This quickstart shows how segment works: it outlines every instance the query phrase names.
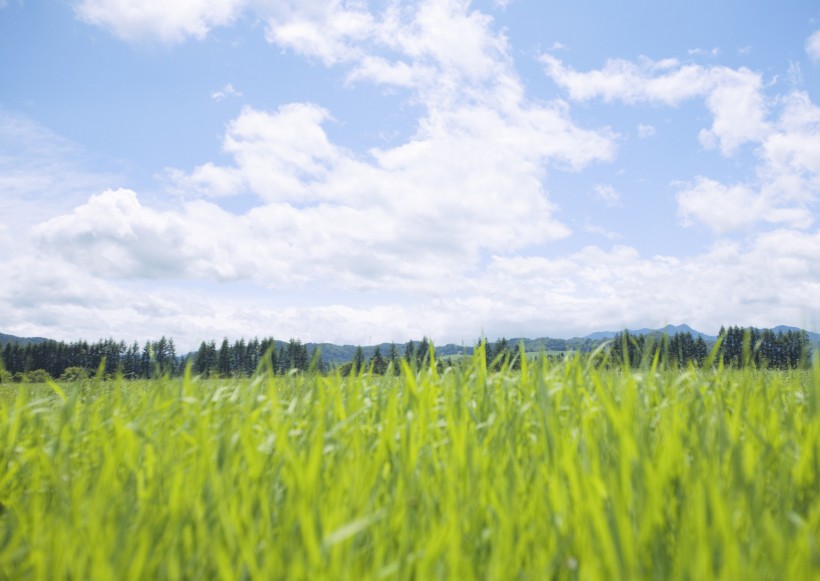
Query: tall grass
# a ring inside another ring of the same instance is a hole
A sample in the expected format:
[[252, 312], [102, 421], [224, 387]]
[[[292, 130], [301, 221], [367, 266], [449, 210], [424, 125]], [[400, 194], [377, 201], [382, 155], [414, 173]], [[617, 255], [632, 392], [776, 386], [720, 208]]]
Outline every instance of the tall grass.
[[0, 385], [0, 576], [11, 579], [474, 579], [807, 579], [820, 576], [820, 368], [803, 372], [599, 370], [584, 359], [524, 361], [521, 372], [488, 373], [482, 352], [468, 366], [443, 372], [404, 368], [401, 377], [296, 375], [239, 380], [92, 381], [48, 388]]

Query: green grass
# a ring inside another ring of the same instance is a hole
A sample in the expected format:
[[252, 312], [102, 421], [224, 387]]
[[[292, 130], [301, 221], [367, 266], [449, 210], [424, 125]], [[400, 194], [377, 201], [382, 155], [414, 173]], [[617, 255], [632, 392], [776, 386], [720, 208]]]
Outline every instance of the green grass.
[[93, 381], [59, 386], [0, 386], [0, 575], [10, 579], [238, 579], [807, 579], [820, 577], [820, 371], [601, 371], [576, 358], [560, 363], [526, 361], [523, 371], [488, 374], [480, 355], [464, 370], [405, 372], [401, 377], [291, 376], [236, 380]]

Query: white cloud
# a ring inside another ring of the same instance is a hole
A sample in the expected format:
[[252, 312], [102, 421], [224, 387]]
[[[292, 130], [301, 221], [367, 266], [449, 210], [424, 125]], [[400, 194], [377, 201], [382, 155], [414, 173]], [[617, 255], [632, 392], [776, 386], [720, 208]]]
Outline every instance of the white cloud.
[[702, 56], [715, 57], [720, 54], [720, 48], [715, 47], [711, 49], [698, 48], [692, 49], [687, 50], [688, 55], [693, 56]]
[[34, 224], [58, 213], [67, 211], [87, 198], [87, 192], [100, 189], [118, 177], [112, 174], [95, 173], [88, 170], [90, 163], [87, 156], [77, 144], [59, 136], [26, 116], [7, 112], [0, 109], [0, 213], [7, 228], [7, 233], [14, 238], [22, 239], [27, 228]]
[[[107, 191], [91, 197], [87, 203], [78, 207], [70, 214], [55, 217], [35, 227], [33, 233], [45, 253], [47, 249], [94, 276], [120, 278], [177, 278], [209, 276], [223, 280], [235, 279], [247, 273], [250, 268], [235, 247], [248, 241], [238, 220], [232, 220], [215, 206], [201, 202], [189, 203], [181, 213], [159, 212], [142, 205], [133, 191], [121, 189]], [[218, 242], [209, 233], [220, 233]]]
[[212, 93], [211, 98], [216, 101], [219, 102], [229, 97], [241, 97], [244, 95], [233, 87], [232, 83], [228, 83], [221, 89]]
[[579, 72], [565, 65], [552, 55], [544, 54], [541, 59], [547, 73], [558, 85], [568, 90], [572, 99], [582, 101], [600, 98], [607, 102], [622, 101], [631, 104], [646, 102], [674, 106], [693, 98], [703, 98], [713, 117], [713, 127], [700, 131], [700, 141], [706, 147], [719, 146], [723, 155], [730, 155], [742, 144], [761, 139], [769, 130], [766, 122], [767, 108], [762, 91], [763, 87], [760, 75], [745, 68], [735, 69], [720, 66], [706, 67], [695, 65], [682, 65], [674, 59], [655, 61], [644, 59], [637, 63], [624, 60], [609, 60], [602, 69], [585, 72]]
[[651, 137], [655, 135], [656, 131], [655, 127], [649, 124], [638, 124], [638, 134], [641, 139], [645, 139]]
[[807, 40], [805, 46], [806, 52], [811, 59], [815, 61], [820, 61], [820, 29], [811, 35]]
[[749, 227], [759, 222], [767, 222], [775, 224], [785, 224], [793, 227], [802, 228], [808, 227], [813, 221], [811, 212], [802, 207], [790, 207], [779, 204], [780, 200], [770, 195], [756, 192], [746, 184], [725, 185], [699, 176], [694, 184], [688, 184], [679, 191], [677, 195], [679, 213], [687, 226], [694, 221], [701, 222], [718, 234]]
[[171, 183], [169, 190], [173, 193], [185, 197], [196, 198], [200, 197], [211, 198], [229, 197], [242, 193], [245, 189], [245, 180], [241, 174], [235, 170], [218, 166], [210, 161], [197, 167], [189, 174], [178, 169], [171, 168], [166, 171], [166, 175]]
[[[492, 30], [490, 18], [460, 1], [426, 1], [411, 5], [391, 3], [380, 13], [370, 13], [357, 3], [278, 3], [264, 6], [269, 41], [348, 71], [348, 80], [406, 87], [422, 111], [412, 137], [397, 146], [356, 153], [334, 144], [324, 126], [334, 122], [328, 110], [311, 103], [290, 103], [270, 112], [248, 107], [228, 125], [222, 147], [232, 163], [208, 161], [190, 171], [171, 169], [167, 174], [182, 199], [217, 198], [244, 193], [256, 197], [256, 206], [238, 216], [209, 201], [189, 201], [172, 210], [156, 211], [131, 190], [107, 189], [70, 212], [42, 223], [34, 233], [40, 249], [94, 276], [121, 280], [243, 280], [280, 290], [293, 285], [324, 285], [336, 289], [365, 289], [433, 293], [453, 288], [461, 273], [474, 272], [486, 252], [509, 252], [568, 236], [571, 231], [557, 219], [543, 183], [549, 169], [575, 170], [613, 158], [615, 137], [609, 129], [586, 130], [575, 125], [564, 102], [530, 102], [515, 72], [505, 36]], [[127, 38], [145, 35], [173, 40], [192, 32], [180, 23], [202, 20], [201, 34], [235, 14], [206, 3], [189, 3], [160, 22], [158, 5], [148, 3], [142, 20], [124, 17], [119, 4], [97, 1], [96, 5]]]
[[622, 239], [623, 235], [617, 232], [612, 231], [600, 226], [591, 223], [587, 221], [584, 226], [584, 230], [592, 234], [598, 235], [610, 240], [615, 240]]
[[794, 92], [783, 99], [784, 107], [773, 131], [762, 144], [760, 155], [764, 163], [761, 174], [775, 189], [790, 197], [807, 201], [815, 198], [820, 191], [820, 108], [812, 102], [808, 94], [804, 92]]
[[[424, 120], [415, 139], [392, 149], [374, 150], [362, 159], [330, 142], [321, 125], [329, 120], [327, 111], [311, 104], [291, 104], [271, 113], [248, 108], [228, 126], [223, 149], [236, 160], [233, 166], [202, 165], [189, 174], [178, 170], [171, 173], [178, 191], [215, 197], [247, 191], [257, 196], [261, 204], [239, 217], [204, 202], [187, 203], [181, 211], [159, 213], [142, 205], [133, 191], [106, 191], [68, 215], [56, 218], [37, 228], [39, 239], [71, 261], [101, 276], [251, 279], [274, 285], [317, 279], [348, 287], [441, 288], [450, 274], [472, 269], [482, 250], [506, 251], [565, 237], [570, 231], [553, 217], [553, 208], [541, 184], [546, 163], [579, 167], [611, 154], [611, 143], [605, 136], [573, 127], [561, 108], [529, 107], [506, 116], [487, 108], [459, 109]], [[174, 247], [174, 260], [162, 252]]]
[[163, 0], [142, 0], [138, 2], [131, 0], [81, 0], [75, 7], [76, 14], [85, 22], [108, 29], [116, 36], [127, 41], [139, 41], [147, 38], [164, 42], [178, 42], [190, 37], [201, 39], [205, 37], [212, 28], [233, 23], [246, 4], [246, 0], [187, 0], [171, 2]]
[[[490, 18], [460, 1], [389, 2], [378, 12], [359, 2], [234, 2], [130, 3], [123, 0], [86, 0], [76, 8], [82, 18], [128, 40], [202, 38], [213, 28], [231, 23], [245, 8], [264, 20], [269, 42], [343, 71], [349, 83], [375, 83], [405, 92], [421, 112], [410, 137], [397, 145], [364, 152], [350, 151], [331, 139], [332, 111], [312, 103], [293, 103], [269, 110], [247, 107], [227, 126], [222, 147], [228, 161], [205, 160], [197, 167], [168, 171], [175, 188], [184, 195], [175, 207], [159, 210], [134, 191], [91, 184], [80, 202], [53, 210], [34, 231], [32, 250], [19, 259], [3, 261], [0, 301], [10, 332], [52, 336], [59, 327], [66, 338], [112, 336], [153, 337], [164, 332], [193, 347], [198, 339], [260, 335], [365, 343], [431, 335], [439, 340], [471, 340], [481, 334], [565, 335], [626, 325], [651, 326], [683, 321], [713, 332], [720, 323], [767, 325], [817, 318], [816, 297], [820, 288], [820, 233], [808, 231], [820, 173], [817, 108], [802, 92], [768, 104], [760, 74], [744, 69], [687, 65], [674, 60], [610, 61], [602, 70], [580, 73], [551, 57], [543, 57], [549, 73], [572, 99], [675, 106], [691, 99], [702, 99], [714, 119], [701, 138], [727, 155], [752, 142], [758, 164], [754, 177], [731, 185], [700, 176], [677, 191], [680, 217], [720, 233], [749, 228], [744, 244], [720, 241], [705, 253], [687, 258], [645, 256], [630, 246], [591, 247], [555, 257], [531, 256], [548, 242], [568, 235], [545, 188], [545, 177], [557, 168], [575, 171], [614, 157], [616, 137], [608, 128], [581, 128], [573, 121], [568, 103], [529, 100], [514, 68], [507, 36], [494, 30]], [[255, 206], [239, 215], [221, 209], [224, 197], [240, 194], [254, 198]], [[604, 202], [619, 203], [619, 193], [603, 183], [597, 193]], [[585, 231], [614, 239], [618, 234], [587, 222]], [[750, 228], [759, 221], [775, 230], [761, 235]], [[641, 124], [637, 134], [648, 137], [654, 128]], [[213, 95], [228, 98], [230, 84]], [[5, 168], [21, 167], [11, 155]], [[17, 191], [35, 191], [31, 183]]]
[[759, 222], [788, 225], [795, 228], [808, 228], [813, 222], [812, 206], [820, 193], [820, 108], [813, 104], [806, 92], [794, 92], [781, 99], [782, 107], [779, 117], [770, 123], [770, 131], [761, 141], [756, 153], [758, 160], [755, 179], [744, 183], [728, 185], [699, 176], [693, 184], [683, 184], [677, 193], [678, 212], [687, 226], [699, 221], [720, 234], [743, 228], [749, 228]]
[[[721, 241], [705, 252], [688, 258], [645, 256], [629, 246], [593, 247], [555, 257], [493, 255], [486, 268], [470, 272], [422, 272], [446, 283], [439, 292], [415, 293], [410, 301], [390, 294], [369, 298], [364, 305], [344, 304], [335, 298], [315, 298], [298, 306], [264, 292], [228, 296], [215, 286], [168, 286], [159, 281], [146, 286], [130, 279], [106, 280], [91, 275], [47, 253], [38, 255], [37, 262], [21, 259], [5, 265], [7, 276], [0, 280], [0, 300], [7, 312], [6, 330], [20, 334], [54, 336], [62, 338], [113, 336], [139, 340], [164, 334], [174, 336], [180, 346], [194, 347], [204, 338], [261, 336], [369, 344], [381, 341], [404, 341], [427, 334], [439, 341], [471, 342], [484, 332], [489, 336], [570, 336], [598, 330], [661, 325], [682, 320], [701, 330], [715, 332], [720, 324], [768, 326], [788, 322], [811, 325], [820, 319], [815, 299], [820, 288], [820, 233], [779, 229], [752, 237], [744, 244]], [[319, 283], [299, 291], [309, 295], [317, 290]]]
[[[635, 104], [645, 102], [674, 106], [686, 99], [702, 98], [713, 115], [713, 125], [700, 131], [699, 139], [707, 149], [718, 145], [724, 155], [730, 155], [743, 143], [753, 143], [757, 160], [755, 175], [744, 182], [726, 184], [701, 176], [692, 183], [681, 186], [677, 194], [678, 212], [684, 224], [702, 223], [718, 234], [750, 228], [759, 223], [786, 225], [796, 228], [807, 228], [814, 222], [811, 207], [820, 192], [820, 110], [805, 92], [794, 92], [772, 102], [780, 108], [779, 115], [769, 119], [771, 109], [765, 98], [760, 75], [744, 68], [683, 66], [675, 61], [652, 61], [645, 59], [637, 63], [620, 60], [608, 61], [603, 69], [583, 73], [575, 71], [550, 55], [542, 55], [542, 59], [549, 75], [575, 99], [583, 101], [598, 98]], [[639, 135], [652, 133], [644, 130], [639, 125]]]
[[250, 277], [273, 281], [327, 277], [343, 285], [433, 286], [447, 284], [433, 275], [472, 270], [482, 250], [509, 251], [567, 236], [570, 230], [554, 218], [554, 209], [542, 184], [549, 167], [578, 170], [594, 162], [612, 159], [615, 137], [608, 129], [588, 130], [575, 126], [564, 102], [536, 103], [528, 101], [510, 60], [506, 38], [492, 31], [490, 19], [460, 2], [423, 2], [412, 6], [393, 4], [377, 16], [340, 3], [281, 8], [268, 22], [268, 40], [305, 55], [349, 69], [348, 80], [406, 87], [423, 110], [413, 137], [398, 146], [357, 155], [331, 142], [323, 125], [334, 122], [329, 111], [310, 103], [291, 103], [271, 112], [246, 107], [228, 126], [222, 150], [233, 158], [233, 165], [202, 164], [191, 172], [172, 170], [169, 174], [179, 192], [216, 197], [246, 192], [256, 195], [261, 205], [244, 216], [245, 228], [262, 232], [279, 224], [293, 249], [265, 242], [263, 251], [248, 251], [260, 257], [288, 255], [300, 272], [272, 273], [262, 257]]
[[606, 207], [617, 207], [622, 205], [621, 195], [612, 185], [606, 184], [598, 184], [594, 186], [594, 192], [595, 198], [602, 202]]
[[272, 14], [268, 19], [268, 25], [266, 35], [268, 41], [290, 49], [302, 55], [318, 58], [328, 66], [349, 61], [362, 54], [354, 43], [366, 41], [376, 33], [373, 16], [362, 7], [357, 6], [349, 7], [341, 2], [335, 1], [326, 3], [318, 2], [295, 3], [284, 2], [273, 7]]

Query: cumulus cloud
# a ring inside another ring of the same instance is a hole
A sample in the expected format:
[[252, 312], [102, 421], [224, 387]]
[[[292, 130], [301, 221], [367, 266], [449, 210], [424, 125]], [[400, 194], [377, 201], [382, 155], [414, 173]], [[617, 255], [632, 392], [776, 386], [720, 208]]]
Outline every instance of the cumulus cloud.
[[417, 293], [410, 300], [390, 294], [372, 297], [365, 305], [351, 305], [335, 299], [296, 305], [261, 292], [231, 298], [214, 286], [176, 288], [158, 281], [148, 290], [137, 281], [100, 279], [44, 253], [35, 264], [21, 260], [6, 265], [7, 276], [0, 283], [0, 301], [8, 307], [7, 329], [25, 335], [53, 335], [58, 328], [65, 338], [110, 336], [142, 339], [163, 334], [174, 336], [180, 345], [194, 348], [202, 338], [275, 335], [281, 339], [296, 335], [304, 340], [369, 343], [384, 341], [402, 341], [426, 334], [441, 341], [470, 342], [483, 333], [489, 336], [569, 336], [608, 328], [654, 326], [683, 320], [708, 333], [724, 323], [765, 326], [788, 321], [817, 322], [820, 312], [812, 299], [820, 290], [820, 233], [781, 228], [751, 237], [744, 243], [720, 241], [703, 253], [691, 257], [645, 256], [630, 246], [618, 245], [608, 248], [593, 246], [559, 256], [492, 255], [486, 268], [474, 273], [449, 272], [459, 292]]
[[[644, 257], [628, 246], [615, 246], [609, 251], [594, 246], [560, 258], [528, 257], [496, 258], [488, 275], [494, 281], [487, 288], [502, 289], [487, 305], [527, 305], [530, 314], [542, 325], [549, 325], [548, 316], [555, 327], [583, 328], [585, 321], [620, 321], [627, 326], [658, 326], [666, 322], [685, 320], [697, 327], [714, 330], [722, 321], [735, 321], [739, 324], [774, 325], [779, 320], [816, 321], [819, 313], [808, 298], [819, 289], [820, 259], [811, 252], [820, 249], [820, 232], [806, 233], [785, 229], [779, 229], [753, 238], [747, 245], [719, 242], [703, 254], [685, 259], [663, 256]], [[539, 314], [537, 302], [526, 297], [538, 296], [542, 310]]]
[[373, 15], [364, 7], [355, 3], [335, 2], [284, 2], [273, 4], [267, 18], [266, 40], [303, 55], [320, 59], [324, 64], [329, 66], [349, 61], [362, 56], [365, 52], [356, 44], [366, 42], [377, 33], [377, 25]]
[[[76, 6], [80, 17], [130, 41], [149, 39], [171, 42], [204, 36], [250, 9], [264, 21], [266, 38], [279, 47], [341, 70], [349, 84], [372, 83], [405, 93], [420, 113], [410, 138], [392, 147], [350, 152], [328, 136], [334, 113], [314, 103], [299, 102], [271, 108], [247, 107], [227, 125], [222, 145], [227, 161], [204, 160], [198, 167], [168, 170], [175, 189], [182, 195], [178, 206], [160, 210], [135, 191], [95, 186], [85, 190], [99, 192], [34, 228], [31, 260], [5, 261], [0, 296], [11, 332], [51, 335], [54, 328], [69, 329], [67, 337], [123, 336], [125, 326], [142, 338], [164, 333], [192, 346], [200, 339], [257, 335], [366, 343], [431, 335], [439, 340], [470, 340], [481, 334], [563, 335], [603, 325], [655, 326], [681, 320], [710, 331], [721, 322], [762, 325], [818, 318], [814, 299], [820, 290], [820, 233], [809, 231], [820, 172], [817, 109], [806, 94], [794, 93], [775, 105], [766, 102], [761, 75], [743, 68], [701, 67], [672, 60], [610, 61], [600, 71], [578, 72], [551, 56], [543, 57], [548, 73], [573, 101], [599, 100], [671, 106], [702, 98], [713, 118], [699, 138], [728, 156], [752, 142], [758, 164], [754, 178], [729, 184], [701, 176], [677, 188], [680, 219], [705, 225], [719, 235], [763, 222], [772, 232], [750, 232], [743, 244], [722, 240], [703, 253], [687, 258], [646, 256], [630, 246], [590, 247], [561, 255], [532, 256], [532, 248], [569, 235], [544, 187], [548, 172], [579, 169], [614, 158], [617, 136], [607, 127], [582, 128], [573, 120], [568, 102], [529, 100], [514, 68], [509, 43], [488, 16], [457, 0], [389, 3], [377, 12], [358, 2], [216, 2], [193, 0], [176, 5], [118, 0], [85, 0]], [[227, 196], [252, 196], [254, 207], [238, 215], [218, 206]], [[602, 200], [617, 203], [620, 195], [610, 186], [600, 185]], [[617, 234], [588, 223], [585, 230], [613, 239]], [[244, 290], [241, 298], [231, 297], [225, 288]]]
[[607, 61], [603, 69], [584, 72], [578, 72], [550, 54], [540, 56], [547, 74], [560, 86], [566, 89], [572, 99], [582, 101], [600, 98], [607, 102], [618, 101], [633, 104], [645, 102], [673, 106], [693, 98], [703, 98], [713, 117], [712, 127], [701, 131], [699, 137], [704, 146], [710, 148], [718, 145], [723, 155], [729, 155], [745, 143], [761, 139], [768, 132], [766, 103], [762, 92], [763, 86], [761, 75], [745, 68], [733, 69], [721, 66], [703, 67], [696, 65], [683, 65], [674, 59], [655, 61], [643, 59], [637, 63], [618, 59]]
[[778, 197], [754, 191], [748, 184], [734, 184], [730, 186], [699, 176], [694, 184], [688, 184], [677, 193], [678, 209], [685, 225], [690, 225], [695, 221], [703, 223], [715, 232], [721, 234], [734, 230], [749, 227], [759, 222], [782, 224], [798, 228], [808, 227], [813, 221], [811, 212], [807, 208], [781, 205]]
[[717, 233], [725, 233], [735, 229], [752, 227], [757, 222], [788, 225], [795, 228], [808, 228], [813, 222], [812, 206], [820, 193], [820, 107], [813, 104], [806, 92], [794, 92], [782, 99], [783, 105], [779, 117], [771, 123], [771, 130], [761, 141], [757, 151], [758, 165], [755, 179], [746, 183], [727, 185], [700, 176], [693, 184], [684, 184], [677, 193], [678, 211], [685, 224], [690, 225], [694, 222], [701, 222]]
[[[513, 66], [506, 36], [492, 28], [492, 19], [459, 0], [388, 4], [380, 11], [369, 11], [362, 3], [290, 2], [253, 4], [265, 21], [267, 40], [291, 51], [344, 69], [349, 83], [372, 83], [405, 89], [421, 111], [412, 137], [394, 147], [355, 153], [333, 142], [324, 128], [335, 121], [328, 110], [313, 103], [292, 103], [270, 110], [247, 107], [227, 126], [222, 146], [231, 163], [207, 161], [191, 170], [169, 169], [167, 175], [183, 206], [161, 212], [145, 204], [134, 190], [107, 189], [72, 211], [45, 222], [33, 231], [40, 248], [93, 275], [121, 280], [249, 280], [267, 287], [320, 284], [339, 289], [419, 290], [432, 293], [451, 288], [459, 273], [475, 271], [486, 252], [509, 252], [568, 236], [571, 230], [555, 218], [555, 209], [543, 184], [549, 170], [575, 171], [614, 156], [616, 136], [607, 128], [585, 129], [573, 123], [566, 102], [529, 102]], [[122, 38], [152, 37], [170, 41], [207, 34], [208, 29], [231, 21], [244, 5], [192, 1], [172, 10], [150, 2], [136, 10], [114, 0], [88, 0], [77, 8], [85, 19], [111, 28]], [[239, 193], [255, 197], [255, 206], [240, 216], [220, 209], [219, 200]]]
[[177, 2], [169, 2], [161, 0], [143, 0], [136, 2], [129, 0], [82, 0], [75, 5], [77, 16], [86, 22], [109, 30], [118, 37], [127, 41], [139, 41], [145, 39], [154, 39], [164, 42], [178, 42], [190, 37], [201, 39], [205, 37], [211, 29], [233, 23], [246, 4], [246, 0], [188, 0]]
[[30, 226], [57, 213], [67, 211], [87, 198], [88, 192], [101, 189], [118, 177], [113, 174], [95, 173], [87, 169], [90, 164], [87, 155], [79, 145], [54, 133], [26, 116], [0, 110], [0, 209], [7, 232], [11, 237], [20, 240]]
[[808, 55], [812, 60], [816, 61], [820, 61], [820, 29], [810, 36], [807, 40], [805, 45], [805, 49]]
[[[33, 228], [34, 237], [44, 249], [49, 248], [82, 270], [99, 277], [130, 278], [150, 278], [212, 276], [219, 279], [231, 279], [241, 275], [243, 271], [242, 255], [233, 251], [242, 229], [215, 206], [201, 202], [190, 203], [181, 213], [155, 211], [142, 205], [133, 191], [121, 189], [106, 191], [91, 197], [89, 201], [69, 214], [56, 217]], [[209, 239], [209, 230], [227, 234], [216, 244]]]
[[[611, 60], [600, 70], [578, 72], [549, 54], [540, 57], [553, 80], [568, 91], [571, 98], [581, 101], [599, 99], [636, 104], [645, 102], [673, 106], [692, 98], [702, 98], [713, 116], [713, 125], [699, 132], [700, 142], [707, 148], [718, 146], [724, 155], [730, 156], [744, 143], [752, 143], [757, 161], [754, 175], [743, 182], [727, 184], [702, 176], [677, 188], [678, 213], [684, 225], [702, 223], [718, 235], [741, 229], [748, 229], [759, 223], [786, 225], [796, 228], [808, 228], [813, 222], [811, 207], [820, 191], [820, 109], [812, 103], [807, 93], [795, 91], [768, 104], [760, 75], [744, 68], [708, 67], [681, 64], [675, 60], [655, 61], [643, 59], [638, 62]], [[650, 136], [654, 129], [640, 125], [639, 136]]]
[[772, 187], [791, 197], [805, 201], [813, 199], [820, 190], [820, 107], [814, 104], [806, 92], [795, 91], [783, 99], [784, 106], [774, 129], [763, 142], [760, 153], [764, 165], [761, 171], [762, 177], [771, 183]]
[[[450, 273], [472, 269], [483, 250], [508, 251], [565, 237], [570, 231], [553, 217], [553, 208], [542, 185], [546, 164], [579, 167], [612, 154], [608, 137], [574, 127], [562, 108], [526, 107], [508, 116], [484, 107], [457, 110], [426, 119], [414, 139], [391, 149], [373, 150], [364, 158], [331, 143], [322, 125], [330, 121], [328, 112], [315, 105], [297, 102], [269, 112], [246, 108], [228, 127], [222, 148], [234, 158], [234, 165], [219, 166], [209, 162], [188, 173], [177, 170], [170, 174], [178, 191], [214, 197], [248, 192], [258, 197], [258, 206], [238, 217], [204, 201], [186, 204], [181, 211], [159, 213], [142, 205], [134, 191], [105, 191], [68, 215], [55, 218], [36, 229], [40, 240], [80, 266], [102, 275], [126, 277], [187, 276], [224, 279], [249, 278], [275, 285], [320, 279], [340, 285], [438, 288]], [[162, 252], [174, 247], [174, 260]]]

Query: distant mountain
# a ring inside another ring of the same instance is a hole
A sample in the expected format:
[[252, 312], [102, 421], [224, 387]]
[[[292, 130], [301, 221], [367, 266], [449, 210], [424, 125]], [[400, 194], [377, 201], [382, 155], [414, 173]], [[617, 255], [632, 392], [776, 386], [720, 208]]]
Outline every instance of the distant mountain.
[[[803, 329], [796, 327], [790, 326], [780, 325], [771, 329], [776, 334], [784, 333], [790, 331], [800, 331]], [[820, 348], [820, 333], [806, 331], [810, 342], [816, 347]]]
[[[705, 334], [696, 330], [685, 324], [680, 325], [668, 325], [662, 328], [654, 329], [645, 328], [639, 329], [628, 329], [627, 331], [632, 335], [667, 335], [672, 336], [678, 333], [689, 334], [695, 337], [702, 337], [706, 342], [715, 342], [718, 337]], [[591, 340], [600, 341], [613, 338], [622, 331], [603, 331], [589, 334], [582, 338]]]
[[39, 337], [17, 337], [17, 336], [0, 333], [0, 346], [3, 346], [8, 343], [28, 344], [32, 344], [45, 342], [50, 340], [45, 338]]
[[[307, 343], [306, 346], [311, 353], [316, 348], [320, 349], [322, 360], [331, 365], [348, 363], [353, 360], [357, 345], [339, 345], [327, 343]], [[472, 354], [473, 350], [472, 346], [463, 346], [452, 344], [447, 344], [440, 346], [436, 345], [436, 353], [437, 357], [465, 354], [466, 355]], [[390, 343], [382, 343], [377, 345], [361, 346], [365, 360], [369, 360], [373, 355], [378, 347], [382, 356], [386, 357], [390, 349]], [[400, 356], [404, 354], [406, 343], [396, 343], [396, 348]], [[414, 347], [418, 347], [420, 341], [413, 341]]]
[[[644, 328], [640, 329], [628, 329], [628, 332], [633, 335], [661, 335], [665, 334], [671, 336], [677, 333], [687, 333], [695, 337], [701, 337], [708, 343], [713, 343], [717, 340], [717, 336], [708, 335], [698, 331], [685, 324], [681, 325], [667, 325], [666, 327], [655, 329]], [[621, 331], [603, 331], [589, 334], [582, 338], [600, 342], [601, 341], [611, 339], [617, 335]], [[770, 329], [777, 334], [804, 330], [793, 326], [780, 325]], [[809, 341], [816, 347], [820, 348], [820, 333], [810, 332], [807, 331]], [[761, 327], [756, 330], [763, 330]]]

